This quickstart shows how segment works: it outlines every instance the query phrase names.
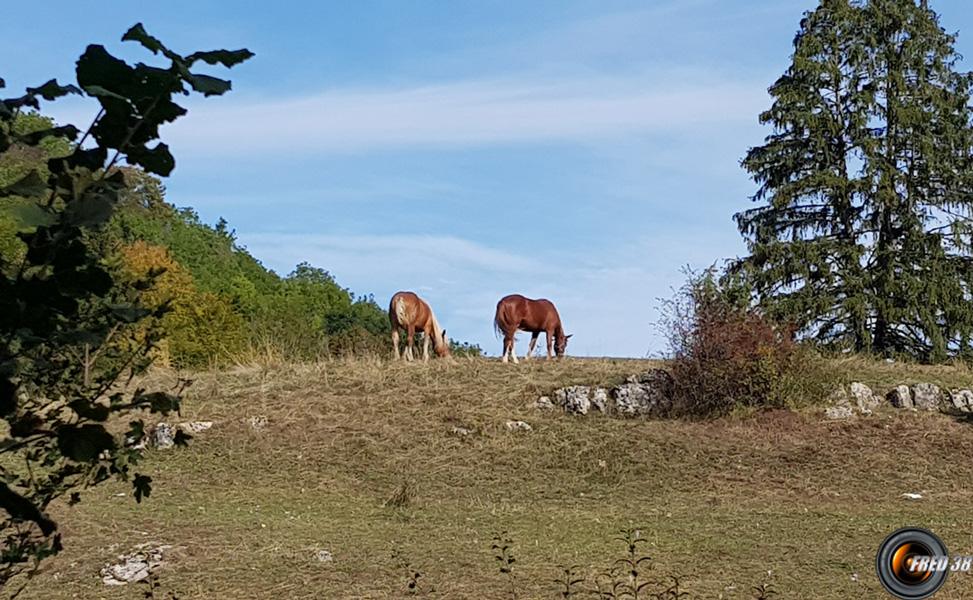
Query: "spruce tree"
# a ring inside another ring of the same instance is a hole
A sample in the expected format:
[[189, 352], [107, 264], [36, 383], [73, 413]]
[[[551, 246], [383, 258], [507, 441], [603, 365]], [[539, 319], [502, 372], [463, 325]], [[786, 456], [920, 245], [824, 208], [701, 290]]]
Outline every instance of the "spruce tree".
[[802, 19], [790, 67], [769, 89], [773, 104], [759, 119], [773, 128], [763, 145], [750, 149], [742, 163], [759, 187], [753, 199], [760, 206], [734, 215], [751, 254], [736, 262], [733, 270], [747, 276], [762, 307], [777, 319], [791, 321], [807, 336], [836, 347], [887, 354], [907, 354], [934, 361], [969, 352], [973, 317], [970, 292], [973, 281], [969, 224], [973, 206], [971, 75], [957, 71], [956, 38], [942, 29], [938, 17], [925, 3], [909, 0], [825, 0]]

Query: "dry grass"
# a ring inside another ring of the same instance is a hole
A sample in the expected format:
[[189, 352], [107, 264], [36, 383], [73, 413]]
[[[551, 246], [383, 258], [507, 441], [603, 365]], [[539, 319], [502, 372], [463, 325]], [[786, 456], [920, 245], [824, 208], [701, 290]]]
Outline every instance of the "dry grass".
[[[633, 421], [539, 413], [528, 405], [539, 395], [564, 384], [611, 383], [651, 366], [649, 361], [573, 359], [512, 365], [482, 359], [424, 364], [391, 364], [374, 360], [340, 361], [309, 365], [267, 364], [198, 375], [185, 403], [184, 418], [216, 420], [214, 429], [199, 434], [188, 449], [154, 453], [147, 462], [157, 490], [140, 506], [114, 485], [90, 492], [79, 506], [55, 511], [65, 527], [66, 552], [51, 561], [24, 596], [30, 598], [138, 598], [137, 588], [104, 588], [96, 574], [103, 563], [135, 543], [153, 539], [180, 547], [161, 575], [163, 586], [185, 598], [406, 598], [410, 565], [422, 573], [420, 598], [503, 598], [508, 584], [498, 573], [490, 546], [495, 534], [506, 530], [514, 541], [515, 573], [523, 598], [555, 597], [556, 564], [604, 567], [621, 549], [612, 539], [620, 528], [642, 526], [657, 577], [680, 574], [683, 586], [703, 597], [748, 598], [751, 585], [771, 582], [783, 598], [880, 598], [873, 563], [878, 544], [890, 530], [912, 523], [933, 528], [953, 551], [973, 553], [973, 516], [967, 508], [973, 498], [973, 427], [944, 416], [888, 413], [846, 422], [828, 422], [812, 411], [777, 411], [707, 422]], [[884, 390], [894, 384], [926, 379], [948, 387], [973, 386], [973, 375], [961, 368], [893, 365], [850, 359], [833, 363], [835, 380], [858, 379]], [[961, 575], [956, 575], [939, 598], [973, 598]], [[506, 431], [504, 422], [522, 418], [535, 428], [531, 433]], [[335, 562], [317, 563], [314, 550], [330, 549]], [[266, 428], [253, 430], [248, 419], [268, 416]], [[176, 374], [159, 373], [152, 385], [172, 383]], [[474, 434], [462, 438], [450, 432], [455, 425], [471, 429]], [[922, 501], [903, 500], [902, 492], [923, 492]]]

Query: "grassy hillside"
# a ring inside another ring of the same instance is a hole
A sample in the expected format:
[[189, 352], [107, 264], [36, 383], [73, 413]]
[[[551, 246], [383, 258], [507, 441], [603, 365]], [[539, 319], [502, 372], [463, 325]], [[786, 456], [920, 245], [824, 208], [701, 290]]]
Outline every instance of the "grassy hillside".
[[[182, 418], [215, 420], [214, 428], [199, 434], [188, 449], [149, 452], [157, 490], [140, 506], [113, 484], [91, 492], [78, 507], [56, 507], [65, 524], [66, 551], [50, 561], [24, 598], [141, 598], [139, 589], [103, 587], [97, 572], [107, 560], [149, 539], [177, 546], [161, 576], [161, 585], [185, 598], [407, 598], [407, 562], [422, 574], [420, 598], [506, 598], [509, 591], [490, 550], [494, 534], [505, 530], [513, 541], [518, 598], [556, 598], [556, 564], [580, 565], [587, 574], [605, 567], [624, 550], [613, 538], [621, 528], [640, 527], [649, 542], [653, 577], [676, 575], [695, 597], [751, 598], [751, 586], [770, 582], [783, 598], [883, 598], [874, 573], [874, 553], [885, 534], [908, 523], [931, 527], [953, 551], [973, 553], [973, 487], [973, 425], [942, 415], [886, 412], [843, 422], [826, 421], [814, 410], [768, 412], [707, 422], [620, 420], [539, 412], [528, 405], [540, 394], [569, 383], [612, 383], [652, 365], [650, 361], [573, 359], [513, 365], [479, 359], [423, 365], [363, 361], [253, 367], [197, 375]], [[833, 363], [835, 380], [859, 379], [878, 387], [923, 379], [949, 386], [973, 386], [973, 376], [962, 368], [895, 365], [852, 360]], [[938, 598], [973, 598], [965, 575], [956, 575]], [[533, 432], [509, 432], [503, 423], [520, 418], [533, 425]], [[317, 562], [316, 549], [332, 551], [333, 563]], [[174, 382], [173, 373], [158, 373], [154, 385]], [[266, 428], [255, 430], [248, 420], [268, 416]], [[465, 438], [451, 433], [454, 425], [475, 430]], [[922, 501], [905, 500], [902, 492], [922, 492]]]

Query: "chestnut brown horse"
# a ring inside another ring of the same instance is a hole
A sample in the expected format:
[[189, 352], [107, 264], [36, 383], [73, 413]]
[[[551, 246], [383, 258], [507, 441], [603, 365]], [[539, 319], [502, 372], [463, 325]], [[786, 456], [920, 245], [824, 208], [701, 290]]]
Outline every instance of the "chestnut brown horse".
[[519, 362], [514, 350], [515, 333], [518, 329], [532, 333], [527, 355], [524, 360], [529, 359], [534, 350], [537, 339], [541, 331], [546, 334], [548, 359], [552, 358], [552, 347], [558, 357], [563, 356], [566, 350], [567, 342], [571, 335], [565, 335], [559, 314], [553, 303], [545, 299], [532, 300], [518, 294], [503, 297], [497, 304], [494, 322], [495, 331], [504, 335], [502, 362], [508, 362], [508, 355], [515, 363]]
[[424, 334], [423, 339], [423, 360], [428, 362], [430, 341], [431, 339], [436, 353], [440, 357], [449, 356], [449, 345], [445, 330], [441, 328], [430, 306], [413, 292], [405, 291], [399, 291], [392, 297], [389, 307], [389, 317], [392, 329], [392, 340], [395, 360], [400, 359], [399, 342], [399, 329], [405, 329], [407, 336], [407, 348], [403, 354], [406, 360], [414, 360], [413, 350], [414, 336], [417, 330], [421, 330]]

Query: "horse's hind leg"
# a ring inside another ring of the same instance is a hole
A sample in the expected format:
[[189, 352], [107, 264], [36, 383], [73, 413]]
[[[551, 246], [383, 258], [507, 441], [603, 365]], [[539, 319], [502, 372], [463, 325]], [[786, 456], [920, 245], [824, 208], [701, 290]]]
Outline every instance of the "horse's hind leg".
[[503, 351], [502, 362], [507, 364], [508, 359], [512, 357], [514, 362], [517, 363], [517, 358], [514, 352], [514, 335], [505, 332], [503, 343]]
[[536, 343], [540, 332], [533, 332], [531, 338], [529, 345], [528, 351], [525, 357], [525, 360], [529, 360], [534, 352]]
[[414, 352], [413, 352], [415, 332], [415, 327], [410, 325], [407, 329], [407, 341], [406, 356], [406, 360], [410, 361], [414, 361]]
[[[518, 364], [518, 359], [516, 355], [515, 348], [515, 334], [509, 334], [509, 355], [512, 360], [514, 364]], [[503, 361], [506, 362], [506, 357]]]
[[392, 334], [392, 339], [394, 360], [400, 360], [399, 339], [399, 332], [397, 327], [393, 327]]

